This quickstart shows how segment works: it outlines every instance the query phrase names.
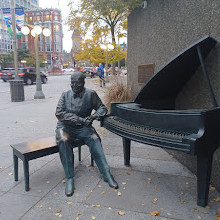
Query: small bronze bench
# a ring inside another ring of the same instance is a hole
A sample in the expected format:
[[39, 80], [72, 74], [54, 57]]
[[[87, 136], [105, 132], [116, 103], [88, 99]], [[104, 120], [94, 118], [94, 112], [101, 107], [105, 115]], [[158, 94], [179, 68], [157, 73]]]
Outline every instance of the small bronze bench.
[[[43, 138], [27, 142], [20, 143], [18, 144], [10, 145], [13, 149], [14, 172], [14, 180], [18, 182], [18, 158], [20, 158], [23, 162], [24, 175], [25, 185], [25, 191], [29, 191], [30, 187], [29, 186], [29, 161], [35, 159], [49, 155], [59, 152], [58, 146], [56, 145], [55, 136], [50, 136], [52, 137]], [[78, 140], [77, 139], [73, 148], [79, 147], [78, 148], [78, 153], [79, 161], [81, 161], [81, 146], [84, 144]], [[92, 157], [91, 158], [91, 163], [92, 167], [94, 165]]]

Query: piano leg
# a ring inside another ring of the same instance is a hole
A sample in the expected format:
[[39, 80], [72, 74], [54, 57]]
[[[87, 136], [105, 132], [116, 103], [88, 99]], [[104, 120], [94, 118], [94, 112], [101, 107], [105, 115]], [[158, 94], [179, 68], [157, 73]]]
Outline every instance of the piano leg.
[[131, 140], [123, 137], [122, 139], [123, 141], [123, 145], [124, 159], [124, 165], [126, 166], [130, 166], [130, 148]]
[[204, 207], [207, 205], [208, 201], [209, 187], [211, 174], [212, 166], [212, 162], [213, 154], [209, 155], [198, 154], [197, 157], [197, 204], [200, 206]]

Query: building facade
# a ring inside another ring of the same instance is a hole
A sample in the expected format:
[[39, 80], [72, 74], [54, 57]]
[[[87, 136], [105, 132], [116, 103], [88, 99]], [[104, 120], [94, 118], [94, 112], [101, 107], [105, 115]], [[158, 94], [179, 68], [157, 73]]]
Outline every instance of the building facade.
[[[193, 43], [205, 36], [208, 35], [216, 39], [218, 43], [206, 59], [206, 67], [217, 102], [220, 104], [220, 27], [219, 23], [220, 19], [220, 0], [214, 0], [205, 1], [197, 0], [147, 0], [148, 3], [146, 8], [138, 8], [131, 13], [128, 18], [128, 57], [127, 61], [128, 71], [128, 83], [135, 95], [139, 92], [143, 85], [138, 84], [138, 66], [145, 64], [154, 64], [154, 72], [159, 71], [170, 60]], [[211, 98], [206, 86], [206, 82], [200, 67], [195, 74], [178, 94], [175, 105], [176, 109], [208, 109], [212, 108]], [[214, 157], [211, 183], [220, 191], [220, 148], [215, 152]], [[196, 161], [195, 156], [187, 155], [183, 153], [177, 153], [176, 151], [171, 153], [192, 171], [196, 173]], [[161, 90], [158, 86], [158, 92]]]
[[[37, 9], [35, 10], [29, 10], [25, 11], [25, 22], [29, 25], [33, 26], [36, 21], [39, 22], [40, 25], [44, 27], [48, 27], [51, 31], [51, 35], [48, 37], [43, 36], [43, 34], [40, 34], [38, 38], [39, 42], [39, 52], [47, 56], [45, 61], [47, 64], [49, 69], [50, 68], [61, 69], [62, 67], [62, 55], [63, 47], [62, 40], [63, 36], [62, 25], [62, 20], [61, 11], [58, 9]], [[19, 41], [19, 47], [24, 48], [30, 49], [30, 53], [35, 51], [34, 44], [34, 38], [30, 33], [27, 37], [23, 35]]]
[[75, 68], [75, 65], [78, 66], [78, 64], [75, 60], [76, 54], [77, 53], [79, 52], [81, 41], [82, 43], [82, 38], [75, 29], [72, 34], [72, 43], [71, 56], [73, 57], [74, 65]]
[[[12, 52], [12, 39], [9, 33], [8, 32], [5, 22], [2, 10], [0, 10], [0, 54], [5, 54], [11, 52]], [[15, 0], [15, 7], [22, 7], [26, 10], [35, 9], [39, 7], [39, 0]], [[0, 9], [3, 8], [10, 8], [10, 0], [1, 0], [0, 3]]]

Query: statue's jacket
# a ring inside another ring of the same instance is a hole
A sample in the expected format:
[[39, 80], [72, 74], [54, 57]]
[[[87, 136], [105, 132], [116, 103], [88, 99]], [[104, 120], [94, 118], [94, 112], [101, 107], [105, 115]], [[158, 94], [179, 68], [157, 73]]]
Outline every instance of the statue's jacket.
[[55, 115], [58, 118], [57, 129], [62, 128], [66, 126], [70, 126], [74, 128], [81, 127], [83, 126], [81, 121], [80, 123], [79, 118], [79, 117], [84, 118], [85, 118], [91, 115], [93, 109], [96, 112], [92, 115], [99, 119], [107, 114], [107, 110], [105, 106], [95, 91], [85, 88], [82, 92], [78, 94], [73, 94], [75, 93], [71, 90], [66, 91], [62, 94], [57, 106]]

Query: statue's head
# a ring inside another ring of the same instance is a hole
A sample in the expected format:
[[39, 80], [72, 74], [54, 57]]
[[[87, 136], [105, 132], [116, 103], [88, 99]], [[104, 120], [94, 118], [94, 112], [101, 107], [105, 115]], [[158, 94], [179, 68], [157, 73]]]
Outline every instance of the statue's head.
[[77, 71], [79, 72], [74, 72], [71, 76], [71, 87], [74, 93], [79, 93], [83, 91], [85, 82], [85, 75], [81, 72]]

